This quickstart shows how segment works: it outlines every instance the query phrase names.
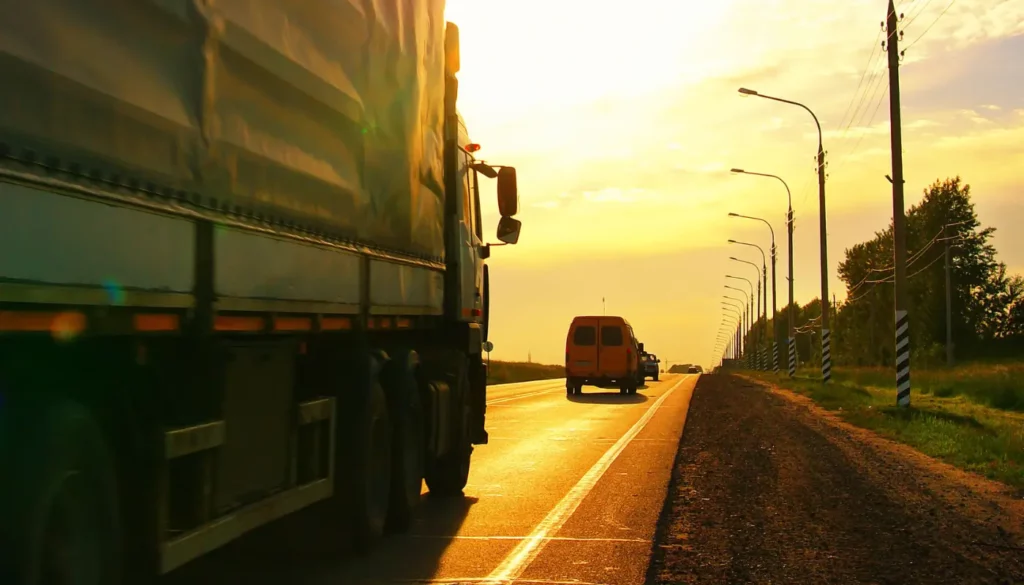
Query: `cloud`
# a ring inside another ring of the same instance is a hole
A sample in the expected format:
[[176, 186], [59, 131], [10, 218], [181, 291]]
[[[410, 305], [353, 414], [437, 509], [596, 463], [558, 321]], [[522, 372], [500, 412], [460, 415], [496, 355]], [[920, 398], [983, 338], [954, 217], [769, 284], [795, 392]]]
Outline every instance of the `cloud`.
[[531, 206], [534, 207], [544, 209], [553, 209], [557, 208], [561, 206], [561, 202], [557, 200], [547, 200], [531, 203]]
[[649, 194], [643, 189], [628, 189], [624, 190], [619, 188], [610, 187], [595, 191], [586, 191], [582, 193], [582, 198], [589, 202], [596, 203], [608, 202], [615, 203], [632, 203], [637, 201], [642, 198], [650, 198]]
[[[815, 295], [818, 278], [817, 132], [810, 114], [792, 105], [737, 94], [739, 86], [807, 104], [821, 123], [827, 157], [828, 248], [832, 272], [847, 248], [885, 227], [891, 214], [891, 187], [883, 178], [891, 169], [887, 65], [878, 25], [885, 7], [877, 1], [727, 0], [701, 4], [677, 0], [640, 0], [627, 6], [610, 0], [559, 2], [524, 0], [500, 5], [476, 0], [447, 0], [463, 12], [451, 15], [462, 31], [463, 69], [460, 75], [460, 106], [475, 140], [485, 145], [488, 161], [518, 166], [524, 230], [519, 246], [501, 248], [494, 261], [519, 272], [522, 292], [548, 287], [565, 307], [585, 304], [594, 293], [578, 279], [562, 278], [568, 267], [591, 261], [619, 275], [656, 254], [697, 254], [707, 259], [667, 286], [671, 304], [625, 292], [617, 303], [625, 314], [649, 309], [668, 316], [680, 305], [703, 306], [705, 290], [688, 287], [692, 274], [719, 278], [725, 237], [762, 241], [768, 237], [764, 227], [726, 218], [730, 210], [770, 220], [781, 240], [787, 191], [775, 180], [729, 174], [731, 166], [780, 175], [791, 188], [796, 219], [797, 298], [803, 302]], [[957, 0], [938, 21], [949, 0], [909, 0], [901, 3], [907, 53], [900, 70], [907, 205], [917, 202], [921, 189], [935, 180], [959, 174], [971, 184], [980, 217], [999, 228], [999, 251], [1017, 266], [1024, 264], [1024, 235], [1013, 227], [1024, 220], [1019, 198], [1024, 189], [1024, 58], [1024, 0]], [[542, 336], [519, 332], [513, 319], [506, 330], [538, 355]], [[484, 208], [488, 227], [496, 220], [493, 180], [485, 186]], [[688, 340], [702, 335], [698, 321], [685, 324]]]

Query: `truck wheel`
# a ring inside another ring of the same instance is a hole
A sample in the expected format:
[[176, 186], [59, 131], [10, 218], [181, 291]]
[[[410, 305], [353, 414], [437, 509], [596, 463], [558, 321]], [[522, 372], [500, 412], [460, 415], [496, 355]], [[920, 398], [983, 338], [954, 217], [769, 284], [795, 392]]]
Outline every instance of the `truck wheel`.
[[468, 433], [472, 413], [468, 369], [465, 358], [460, 358], [452, 379], [452, 389], [457, 405], [457, 411], [451, 431], [452, 449], [443, 456], [429, 459], [426, 468], [425, 479], [431, 494], [435, 496], [449, 497], [462, 495], [464, 488], [468, 482], [471, 457], [473, 450]]
[[28, 413], [31, 424], [16, 422], [18, 447], [13, 468], [4, 471], [14, 496], [3, 503], [5, 520], [1, 536], [6, 543], [0, 575], [0, 582], [21, 585], [57, 584], [116, 585], [122, 581], [123, 562], [119, 503], [114, 463], [101, 431], [85, 408], [72, 402], [64, 401], [44, 405]]
[[656, 373], [653, 377], [653, 381], [658, 382], [659, 380], [659, 375], [657, 374]]
[[411, 350], [394, 355], [385, 367], [381, 376], [388, 400], [389, 410], [393, 424], [392, 445], [391, 493], [387, 524], [388, 531], [401, 532], [408, 528], [413, 511], [419, 503], [424, 474], [425, 446], [424, 415], [416, 373], [418, 365], [418, 355]]
[[349, 419], [352, 425], [351, 444], [351, 468], [340, 470], [339, 475], [350, 475], [347, 503], [351, 520], [354, 549], [365, 553], [382, 534], [388, 517], [392, 480], [392, 445], [393, 431], [388, 411], [386, 396], [379, 382], [374, 378], [361, 410], [355, 410], [358, 415]]

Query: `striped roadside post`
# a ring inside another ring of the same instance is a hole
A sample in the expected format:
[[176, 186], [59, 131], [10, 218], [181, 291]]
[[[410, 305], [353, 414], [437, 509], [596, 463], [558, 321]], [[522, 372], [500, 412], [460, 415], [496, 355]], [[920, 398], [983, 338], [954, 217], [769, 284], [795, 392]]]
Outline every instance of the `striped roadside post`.
[[773, 339], [772, 345], [773, 353], [773, 370], [776, 375], [778, 375], [780, 370], [779, 365], [779, 351], [777, 342]]
[[788, 354], [789, 358], [788, 365], [789, 377], [794, 377], [796, 370], [796, 341], [794, 337], [788, 337]]
[[831, 378], [831, 364], [830, 341], [830, 329], [821, 329], [822, 341], [822, 378], [824, 383], [828, 383]]
[[909, 318], [907, 310], [896, 311], [896, 360], [897, 382], [897, 405], [904, 407], [909, 406], [910, 402], [910, 353], [909, 330]]

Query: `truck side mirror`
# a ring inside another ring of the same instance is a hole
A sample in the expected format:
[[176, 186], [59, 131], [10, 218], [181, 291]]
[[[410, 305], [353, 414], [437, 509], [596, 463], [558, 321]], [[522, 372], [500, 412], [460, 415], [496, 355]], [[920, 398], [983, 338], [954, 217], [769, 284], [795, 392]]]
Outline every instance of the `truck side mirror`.
[[638, 344], [638, 346], [639, 352], [643, 353], [645, 350], [645, 346], [642, 342]]
[[522, 222], [511, 217], [503, 216], [499, 221], [497, 228], [497, 238], [506, 244], [513, 245], [517, 243], [519, 238]]
[[485, 163], [481, 162], [477, 162], [470, 165], [471, 169], [472, 168], [486, 177], [492, 179], [498, 177], [498, 171], [491, 166]]
[[497, 177], [497, 195], [500, 215], [503, 217], [513, 217], [518, 211], [518, 198], [516, 174], [515, 168], [511, 167], [501, 167], [498, 172]]

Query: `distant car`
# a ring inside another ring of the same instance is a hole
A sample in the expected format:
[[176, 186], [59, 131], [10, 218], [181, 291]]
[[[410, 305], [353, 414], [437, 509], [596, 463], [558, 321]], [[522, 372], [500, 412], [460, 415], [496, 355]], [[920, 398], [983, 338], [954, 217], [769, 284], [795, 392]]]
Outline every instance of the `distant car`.
[[641, 372], [642, 374], [642, 381], [646, 379], [649, 375], [655, 381], [659, 381], [659, 367], [660, 361], [655, 354], [646, 354], [642, 356], [643, 363]]
[[690, 366], [687, 372], [690, 374], [694, 374], [701, 373], [699, 367], [697, 366]]

